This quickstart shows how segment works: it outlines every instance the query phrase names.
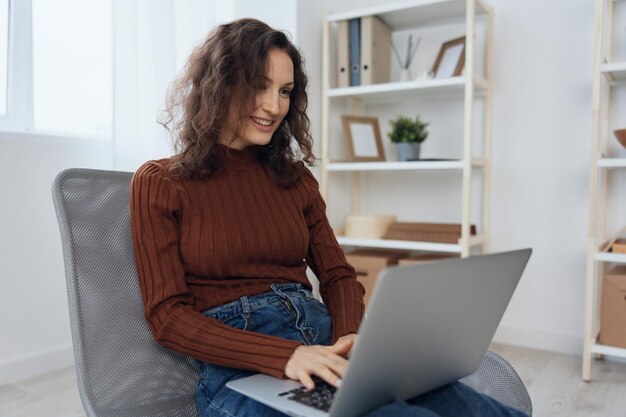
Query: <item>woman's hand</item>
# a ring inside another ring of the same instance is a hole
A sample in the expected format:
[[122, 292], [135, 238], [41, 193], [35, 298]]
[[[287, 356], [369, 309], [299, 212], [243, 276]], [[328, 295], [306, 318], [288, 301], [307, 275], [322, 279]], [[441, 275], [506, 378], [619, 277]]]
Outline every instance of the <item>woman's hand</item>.
[[340, 337], [337, 341], [337, 343], [345, 341], [350, 341], [352, 345], [351, 349], [350, 350], [345, 356], [349, 358], [352, 352], [352, 351], [356, 345], [357, 341], [357, 334], [355, 333], [351, 333]]
[[285, 374], [288, 378], [299, 381], [309, 390], [314, 388], [314, 383], [310, 375], [316, 375], [333, 386], [339, 387], [347, 369], [348, 363], [346, 357], [351, 350], [354, 342], [354, 337], [346, 337], [355, 335], [348, 335], [341, 337], [333, 346], [323, 346], [319, 345], [309, 346], [300, 346], [296, 348], [285, 367]]

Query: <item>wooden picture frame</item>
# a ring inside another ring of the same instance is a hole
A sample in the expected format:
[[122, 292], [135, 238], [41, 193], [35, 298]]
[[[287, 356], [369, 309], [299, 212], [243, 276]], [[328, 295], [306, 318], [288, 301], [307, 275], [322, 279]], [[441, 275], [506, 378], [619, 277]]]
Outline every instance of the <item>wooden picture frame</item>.
[[443, 43], [438, 54], [432, 69], [433, 76], [435, 79], [440, 78], [447, 78], [455, 76], [461, 76], [465, 62], [465, 36], [463, 36]]
[[385, 161], [385, 157], [378, 119], [373, 117], [342, 115], [342, 125], [348, 151], [348, 160], [354, 162], [364, 162]]

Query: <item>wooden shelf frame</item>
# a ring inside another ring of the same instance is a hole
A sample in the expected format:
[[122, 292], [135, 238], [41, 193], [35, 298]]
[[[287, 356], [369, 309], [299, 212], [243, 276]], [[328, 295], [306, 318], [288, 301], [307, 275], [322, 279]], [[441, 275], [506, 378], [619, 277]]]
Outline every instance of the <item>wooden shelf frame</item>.
[[600, 243], [608, 241], [607, 224], [607, 198], [608, 190], [607, 179], [609, 170], [626, 168], [626, 158], [607, 158], [608, 152], [611, 96], [612, 86], [626, 82], [626, 62], [614, 62], [611, 58], [611, 43], [613, 31], [613, 7], [616, 0], [595, 0], [595, 45], [592, 93], [592, 138], [590, 180], [589, 211], [587, 246], [587, 262], [585, 288], [585, 305], [584, 338], [582, 369], [582, 379], [590, 382], [593, 355], [598, 354], [626, 358], [626, 350], [596, 343], [600, 325], [599, 314], [601, 280], [607, 263], [626, 263], [626, 255], [608, 252], [597, 249], [605, 246]]
[[[483, 0], [414, 0], [329, 15], [324, 22], [322, 60], [323, 72], [321, 178], [320, 190], [328, 205], [332, 204], [328, 199], [330, 174], [334, 172], [352, 172], [353, 179], [352, 200], [352, 213], [360, 213], [361, 191], [361, 172], [388, 171], [458, 171], [461, 175], [461, 239], [457, 245], [442, 245], [428, 242], [405, 242], [393, 244], [382, 240], [371, 241], [357, 246], [386, 248], [390, 245], [417, 250], [445, 251], [458, 253], [465, 258], [473, 247], [480, 246], [482, 253], [488, 252], [490, 231], [491, 164], [493, 97], [493, 32], [494, 28], [493, 9]], [[362, 164], [332, 162], [330, 152], [330, 111], [331, 101], [346, 99], [357, 103], [357, 110], [362, 103], [404, 100], [409, 97], [417, 97], [426, 95], [455, 96], [464, 100], [462, 155], [458, 161], [390, 162]], [[331, 25], [343, 20], [376, 15], [395, 31], [424, 26], [460, 21], [465, 23], [465, 75], [451, 78], [389, 83], [339, 88], [333, 88], [330, 83], [331, 75], [330, 60]], [[473, 173], [477, 169], [482, 170], [482, 213], [475, 214], [482, 217], [482, 235], [478, 238], [470, 235]], [[484, 117], [483, 154], [478, 157], [472, 155], [474, 102], [476, 97], [484, 97]], [[487, 28], [484, 78], [475, 73], [475, 26], [478, 20], [484, 21]], [[354, 242], [341, 238], [340, 243]]]

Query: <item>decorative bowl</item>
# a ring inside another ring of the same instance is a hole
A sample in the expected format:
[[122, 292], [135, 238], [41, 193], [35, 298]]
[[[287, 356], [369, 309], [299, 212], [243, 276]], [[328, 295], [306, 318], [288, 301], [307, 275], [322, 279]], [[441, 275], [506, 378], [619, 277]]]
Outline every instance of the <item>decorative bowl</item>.
[[620, 130], [616, 130], [613, 132], [615, 136], [621, 145], [625, 148], [626, 148], [626, 129], [618, 129]]

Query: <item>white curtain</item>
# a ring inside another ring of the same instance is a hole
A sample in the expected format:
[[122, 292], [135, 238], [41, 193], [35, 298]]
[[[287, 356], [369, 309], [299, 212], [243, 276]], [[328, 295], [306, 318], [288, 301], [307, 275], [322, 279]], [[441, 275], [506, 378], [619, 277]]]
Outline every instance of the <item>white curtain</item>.
[[113, 0], [114, 42], [114, 91], [113, 150], [114, 170], [135, 171], [144, 161], [171, 156], [173, 151], [172, 140], [168, 132], [156, 122], [159, 113], [163, 111], [168, 87], [182, 69], [192, 49], [202, 41], [215, 25], [235, 19], [248, 16], [258, 18], [277, 28], [284, 29], [291, 33], [295, 42], [297, 1], [293, 0], [268, 0], [261, 2], [257, 0]]
[[231, 19], [233, 1], [203, 0], [114, 0], [113, 18], [114, 22], [114, 123], [113, 134], [114, 170], [135, 171], [144, 161], [171, 156], [172, 152], [172, 141], [167, 131], [156, 122], [159, 113], [163, 111], [168, 87], [182, 69], [192, 49], [199, 44], [217, 23]]

